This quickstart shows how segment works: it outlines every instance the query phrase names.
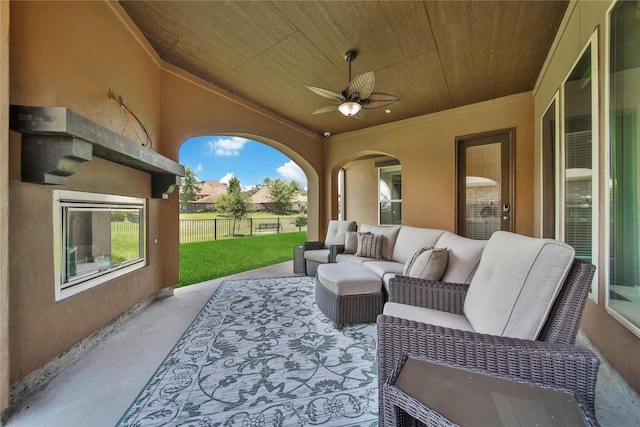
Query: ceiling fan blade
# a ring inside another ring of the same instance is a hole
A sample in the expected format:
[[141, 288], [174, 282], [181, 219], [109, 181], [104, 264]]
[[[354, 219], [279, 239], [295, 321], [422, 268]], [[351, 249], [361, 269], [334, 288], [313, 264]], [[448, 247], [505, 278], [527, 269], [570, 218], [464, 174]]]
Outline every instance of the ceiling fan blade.
[[357, 99], [363, 100], [368, 98], [372, 93], [374, 88], [375, 82], [375, 76], [373, 70], [363, 74], [356, 77], [350, 81], [344, 93], [345, 93], [347, 99], [353, 99], [353, 95], [357, 93]]
[[350, 116], [348, 117], [354, 120], [361, 120], [364, 118], [365, 114], [365, 110], [363, 109], [361, 109], [358, 113], [352, 116]]
[[338, 107], [338, 105], [333, 105], [329, 106], [323, 107], [317, 110], [312, 113], [313, 115], [318, 114], [334, 111], [337, 111]]
[[333, 100], [340, 102], [344, 102], [345, 101], [345, 97], [341, 94], [337, 92], [326, 89], [310, 86], [306, 86], [308, 89], [320, 96]]
[[385, 93], [372, 93], [368, 98], [361, 101], [360, 103], [364, 109], [371, 109], [380, 108], [392, 104], [401, 100], [400, 98], [394, 95], [389, 94]]

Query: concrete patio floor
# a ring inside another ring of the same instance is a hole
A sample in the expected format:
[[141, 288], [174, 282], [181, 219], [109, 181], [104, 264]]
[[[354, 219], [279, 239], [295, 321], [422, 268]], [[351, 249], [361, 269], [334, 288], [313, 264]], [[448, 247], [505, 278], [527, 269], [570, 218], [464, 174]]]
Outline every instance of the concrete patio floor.
[[[7, 427], [91, 427], [112, 426], [116, 424], [197, 314], [223, 280], [264, 277], [283, 277], [292, 275], [292, 261], [177, 289], [174, 296], [153, 303], [105, 337], [91, 349], [27, 395], [15, 408], [6, 421]], [[599, 423], [604, 427], [640, 426], [640, 398], [603, 359], [597, 385], [596, 410]], [[581, 333], [579, 340], [581, 345], [590, 345]]]

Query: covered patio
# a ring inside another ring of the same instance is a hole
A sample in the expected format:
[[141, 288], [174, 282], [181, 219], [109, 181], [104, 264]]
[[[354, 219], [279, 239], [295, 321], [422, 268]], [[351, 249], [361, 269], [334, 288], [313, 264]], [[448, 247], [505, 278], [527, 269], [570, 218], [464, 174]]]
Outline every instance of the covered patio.
[[[215, 134], [248, 137], [281, 151], [304, 170], [308, 183], [308, 240], [323, 240], [329, 219], [349, 219], [361, 224], [398, 224], [464, 233], [465, 219], [482, 235], [488, 222], [521, 235], [556, 238], [576, 246], [576, 252], [598, 268], [581, 322], [581, 341], [593, 346], [605, 363], [600, 370], [598, 416], [603, 425], [637, 425], [640, 364], [638, 209], [638, 50], [612, 36], [614, 11], [620, 10], [620, 28], [637, 38], [637, 10], [622, 1], [484, 2], [192, 2], [138, 2], [105, 0], [73, 2], [0, 2], [0, 312], [0, 420], [17, 408], [10, 423], [36, 425], [41, 422], [98, 419], [98, 408], [112, 425], [219, 282], [173, 291], [179, 280], [179, 203], [179, 146], [190, 137]], [[462, 152], [477, 139], [496, 135], [509, 141], [506, 200], [488, 199], [481, 185], [498, 182], [493, 174], [463, 174]], [[345, 52], [358, 51], [353, 75], [375, 71], [375, 88], [403, 100], [352, 119], [341, 115], [337, 106], [349, 77]], [[120, 261], [102, 249], [111, 236], [109, 217], [119, 215], [135, 226], [134, 253]], [[60, 117], [32, 115], [21, 106], [59, 108], [90, 133], [59, 131]], [[97, 337], [106, 338], [76, 361], [64, 357]], [[466, 182], [483, 200], [463, 211]], [[248, 274], [285, 276], [292, 273], [290, 264]], [[333, 101], [311, 92], [306, 85], [328, 88]], [[26, 121], [41, 126], [37, 138], [20, 125]], [[384, 175], [391, 184], [385, 197], [378, 184]], [[69, 238], [77, 228], [86, 231], [72, 245]], [[614, 52], [632, 59], [610, 64]], [[79, 266], [92, 268], [87, 276], [77, 278]], [[138, 314], [118, 328], [120, 320]]]
[[[92, 427], [114, 426], [122, 416], [206, 301], [222, 281], [247, 278], [284, 277], [292, 275], [293, 267], [291, 261], [183, 288], [176, 290], [174, 297], [158, 301], [124, 323], [71, 364], [28, 393], [8, 420], [7, 427], [36, 426], [61, 427], [84, 426], [90, 419]], [[632, 426], [637, 423], [637, 409], [640, 403], [637, 395], [606, 361], [600, 368], [597, 386], [596, 413], [598, 421], [602, 427]], [[578, 345], [592, 345], [581, 333], [578, 338]]]

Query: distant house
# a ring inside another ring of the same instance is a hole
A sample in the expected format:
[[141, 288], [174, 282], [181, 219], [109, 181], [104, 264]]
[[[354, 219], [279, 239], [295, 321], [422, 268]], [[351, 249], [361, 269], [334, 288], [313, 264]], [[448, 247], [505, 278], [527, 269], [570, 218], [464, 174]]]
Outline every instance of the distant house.
[[[267, 187], [263, 187], [250, 197], [251, 210], [257, 211], [274, 212], [276, 211], [275, 205], [269, 196], [269, 191]], [[298, 194], [292, 201], [291, 206], [291, 211], [300, 211], [303, 205], [306, 206], [307, 202], [307, 196]]]
[[194, 200], [188, 202], [188, 207], [181, 202], [180, 209], [192, 212], [205, 211], [212, 211], [215, 207], [215, 201], [222, 195], [227, 194], [227, 185], [221, 183], [217, 181], [209, 180], [201, 182], [201, 191], [199, 192]]

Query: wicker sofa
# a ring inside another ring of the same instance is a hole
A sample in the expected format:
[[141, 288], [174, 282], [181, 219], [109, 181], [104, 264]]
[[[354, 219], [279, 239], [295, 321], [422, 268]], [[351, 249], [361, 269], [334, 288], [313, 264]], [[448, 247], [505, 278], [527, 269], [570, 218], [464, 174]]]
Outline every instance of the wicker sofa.
[[[488, 242], [471, 284], [450, 283], [397, 277], [390, 280], [389, 302], [385, 304], [384, 313], [377, 317], [378, 337], [377, 358], [378, 362], [380, 426], [404, 425], [412, 422], [404, 417], [431, 417], [430, 413], [407, 413], [397, 410], [385, 397], [386, 384], [400, 360], [408, 354], [422, 359], [524, 382], [530, 382], [545, 387], [575, 393], [584, 404], [586, 413], [594, 414], [595, 389], [599, 360], [591, 351], [574, 345], [595, 267], [591, 264], [575, 260], [573, 250], [562, 243], [548, 239], [536, 239], [504, 232], [496, 232]], [[597, 425], [594, 417], [589, 416], [587, 425]], [[452, 425], [446, 419], [437, 425]]]
[[486, 241], [468, 239], [445, 230], [405, 226], [380, 226], [363, 224], [358, 227], [358, 232], [369, 233], [383, 236], [380, 260], [356, 255], [357, 247], [357, 236], [354, 222], [339, 221], [330, 221], [330, 231], [325, 241], [308, 242], [294, 248], [294, 273], [315, 276], [319, 264], [326, 263], [354, 263], [362, 265], [379, 275], [387, 293], [390, 279], [398, 275], [402, 275], [405, 265], [415, 251], [421, 248], [446, 248], [448, 252], [448, 262], [441, 280], [449, 282], [469, 283], [479, 262]]

